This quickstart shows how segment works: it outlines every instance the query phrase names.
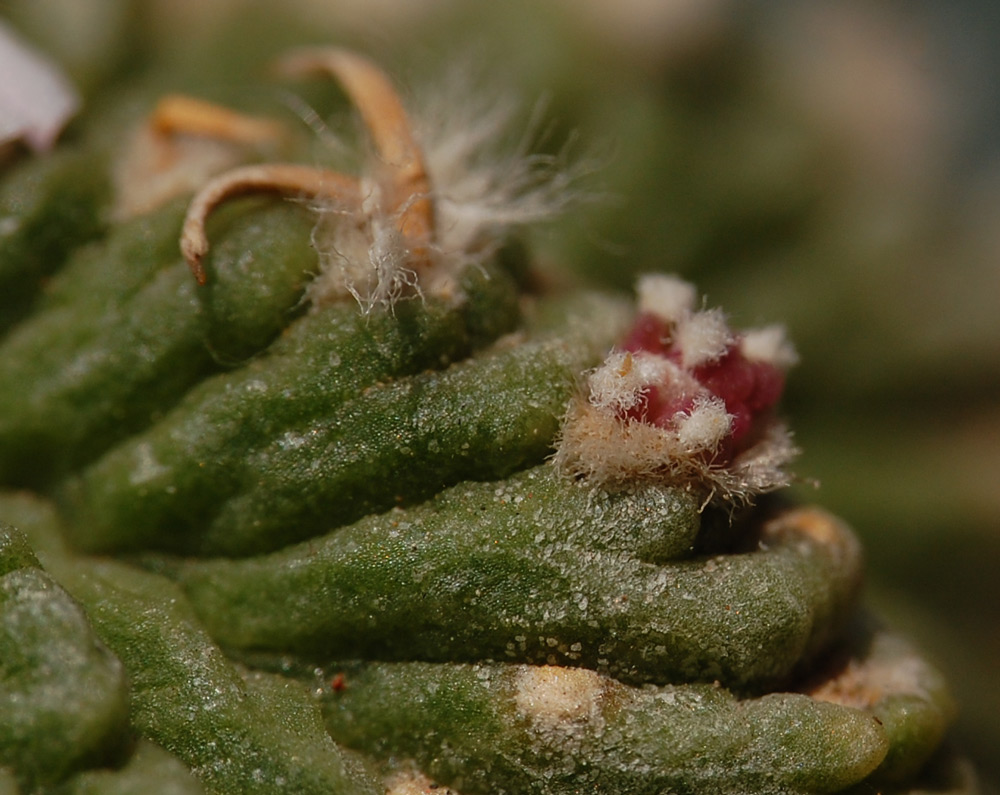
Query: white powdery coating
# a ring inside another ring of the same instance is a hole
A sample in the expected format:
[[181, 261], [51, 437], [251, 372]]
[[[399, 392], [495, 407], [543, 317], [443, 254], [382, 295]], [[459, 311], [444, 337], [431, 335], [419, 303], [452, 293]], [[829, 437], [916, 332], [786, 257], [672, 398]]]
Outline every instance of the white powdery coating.
[[678, 422], [676, 431], [678, 440], [683, 447], [692, 452], [717, 450], [722, 441], [729, 435], [732, 427], [732, 417], [726, 410], [725, 404], [722, 398], [699, 396], [688, 416], [682, 415]]
[[780, 325], [771, 325], [762, 328], [749, 330], [744, 332], [740, 344], [743, 355], [750, 360], [770, 363], [782, 369], [790, 368], [798, 362], [798, 356], [792, 344], [788, 339], [785, 328]]
[[81, 101], [77, 92], [55, 65], [17, 38], [9, 28], [0, 21], [0, 144], [22, 139], [36, 152], [46, 151], [52, 147], [65, 124], [78, 111]]
[[675, 323], [693, 311], [697, 297], [696, 289], [693, 285], [673, 275], [657, 274], [647, 274], [640, 277], [637, 283], [637, 292], [638, 308], [641, 313], [651, 314], [668, 323]]
[[686, 368], [693, 368], [716, 360], [722, 356], [734, 339], [722, 310], [713, 309], [686, 315], [679, 319], [674, 334], [675, 341], [681, 353], [682, 365]]
[[599, 715], [600, 702], [604, 691], [603, 681], [597, 673], [588, 669], [551, 666], [524, 666], [516, 674], [514, 701], [519, 714], [530, 719], [537, 728], [549, 731], [571, 731], [577, 725], [595, 720]]
[[676, 366], [664, 357], [646, 352], [614, 352], [589, 376], [590, 401], [593, 405], [611, 412], [626, 412], [638, 404], [651, 385], [663, 383], [677, 371]]

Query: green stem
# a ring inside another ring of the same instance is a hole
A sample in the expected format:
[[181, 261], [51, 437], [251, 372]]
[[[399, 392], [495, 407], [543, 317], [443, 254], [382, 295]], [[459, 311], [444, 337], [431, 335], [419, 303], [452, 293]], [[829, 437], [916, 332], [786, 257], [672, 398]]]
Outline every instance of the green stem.
[[258, 559], [178, 562], [178, 576], [211, 634], [224, 646], [248, 650], [287, 651], [319, 656], [468, 661], [491, 659], [586, 666], [634, 682], [719, 681], [730, 687], [757, 689], [787, 679], [803, 661], [825, 647], [848, 620], [862, 571], [859, 545], [847, 528], [830, 518], [826, 537], [808, 533], [791, 514], [747, 535], [762, 545], [747, 553], [653, 564], [689, 551], [698, 529], [697, 505], [687, 492], [652, 486], [608, 495], [562, 479], [547, 465], [496, 483], [463, 484], [440, 494], [432, 503], [367, 518], [323, 537]]
[[385, 760], [412, 757], [429, 776], [468, 795], [560, 795], [585, 791], [638, 795], [665, 793], [755, 793], [759, 795], [832, 792], [864, 779], [887, 753], [883, 729], [872, 715], [785, 692], [740, 702], [727, 690], [709, 684], [634, 688], [587, 671], [546, 667], [409, 663], [372, 663], [352, 668], [331, 667], [326, 673], [347, 671], [340, 689], [325, 688], [325, 715], [330, 734], [340, 742]]
[[[316, 260], [308, 244], [310, 221], [302, 210], [286, 203], [240, 207], [230, 218], [212, 262], [219, 277], [210, 289], [199, 291], [177, 254], [176, 239], [183, 208], [178, 202], [117, 228], [107, 241], [74, 257], [53, 281], [51, 290], [34, 315], [15, 328], [0, 346], [0, 382], [19, 387], [0, 390], [0, 480], [20, 485], [43, 485], [89, 461], [129, 434], [145, 427], [205, 375], [219, 366], [214, 357], [243, 359], [267, 345], [287, 323], [300, 298], [308, 270]], [[254, 262], [281, 263], [266, 270]]]

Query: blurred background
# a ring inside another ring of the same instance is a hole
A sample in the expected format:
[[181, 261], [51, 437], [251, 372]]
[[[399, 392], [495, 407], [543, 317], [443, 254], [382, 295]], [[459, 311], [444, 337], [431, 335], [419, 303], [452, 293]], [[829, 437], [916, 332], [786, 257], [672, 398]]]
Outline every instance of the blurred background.
[[961, 708], [953, 741], [972, 756], [991, 791], [1000, 776], [1000, 160], [1000, 3], [964, 1], [535, 0], [494, 3], [448, 0], [148, 0], [6, 0], [0, 12], [62, 63], [90, 98], [136, 81], [227, 100], [259, 79], [269, 56], [292, 44], [347, 43], [373, 55], [418, 96], [454, 89], [446, 65], [460, 63], [465, 91], [512, 91], [523, 101], [525, 125], [536, 107], [545, 107], [535, 144], [539, 151], [593, 165], [575, 210], [540, 234], [534, 244], [551, 277], [629, 289], [637, 272], [676, 271], [693, 281], [740, 326], [784, 321], [803, 358], [790, 380], [786, 406], [802, 448], [800, 497], [825, 504], [852, 522], [869, 554], [868, 601], [879, 615], [920, 642], [951, 680]]

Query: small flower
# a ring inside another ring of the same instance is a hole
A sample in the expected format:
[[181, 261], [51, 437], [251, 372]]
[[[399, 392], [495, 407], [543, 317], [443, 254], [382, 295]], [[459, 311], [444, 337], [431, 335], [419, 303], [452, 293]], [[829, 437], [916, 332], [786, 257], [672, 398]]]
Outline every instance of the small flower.
[[598, 485], [620, 485], [636, 479], [652, 479], [688, 486], [730, 502], [747, 502], [756, 494], [786, 486], [790, 479], [784, 467], [797, 453], [786, 427], [776, 419], [775, 409], [784, 387], [786, 369], [796, 362], [795, 352], [778, 325], [739, 333], [730, 329], [724, 315], [718, 309], [696, 311], [694, 287], [672, 276], [645, 276], [638, 282], [638, 314], [622, 345], [587, 378], [588, 394], [579, 396], [570, 406], [561, 433], [555, 464], [571, 475], [585, 477]]

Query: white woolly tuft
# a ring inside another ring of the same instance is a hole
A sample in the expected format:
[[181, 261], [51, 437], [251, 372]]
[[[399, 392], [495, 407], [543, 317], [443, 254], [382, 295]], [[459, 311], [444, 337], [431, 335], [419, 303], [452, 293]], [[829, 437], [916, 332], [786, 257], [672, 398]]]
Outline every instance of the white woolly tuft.
[[569, 734], [580, 724], [600, 723], [600, 706], [604, 693], [604, 681], [598, 673], [584, 668], [570, 668], [547, 665], [543, 666], [522, 666], [516, 669], [514, 703], [518, 713], [530, 720], [534, 730], [557, 736]]
[[666, 358], [645, 352], [632, 353], [612, 352], [603, 364], [592, 372], [588, 380], [590, 391], [589, 401], [595, 406], [611, 412], [625, 412], [637, 405], [646, 393], [650, 385], [664, 381], [677, 367]]
[[674, 336], [681, 353], [682, 364], [687, 370], [712, 361], [721, 357], [733, 340], [732, 333], [721, 310], [713, 309], [685, 315], [678, 321]]
[[435, 795], [460, 795], [455, 790], [441, 786], [421, 772], [407, 764], [395, 770], [384, 780], [384, 795], [427, 795], [431, 793]]
[[[361, 252], [357, 240], [346, 242], [343, 237], [357, 237], [339, 208], [332, 208], [333, 218], [321, 218], [314, 237], [323, 270], [308, 295], [315, 304], [350, 293], [355, 296], [366, 312], [377, 306], [390, 306], [406, 294], [452, 294], [457, 274], [466, 267], [486, 261], [512, 230], [554, 218], [583, 196], [574, 186], [592, 167], [587, 163], [568, 164], [568, 157], [532, 154], [538, 124], [529, 125], [527, 133], [510, 144], [517, 103], [486, 90], [473, 91], [467, 78], [451, 78], [425, 105], [410, 113], [424, 158], [434, 209], [435, 240], [431, 248], [431, 269], [418, 275], [407, 267], [409, 256], [403, 237], [394, 231], [394, 220], [381, 209], [377, 187], [369, 190], [364, 219], [353, 219], [366, 241]], [[365, 271], [350, 263], [361, 253]], [[370, 171], [377, 174], [381, 163], [374, 162]], [[429, 197], [413, 196], [414, 201]]]
[[415, 275], [407, 266], [408, 251], [394, 219], [383, 210], [379, 185], [373, 180], [363, 180], [364, 198], [360, 219], [354, 208], [342, 207], [330, 202], [313, 205], [319, 218], [311, 236], [320, 261], [320, 273], [307, 285], [307, 299], [315, 306], [353, 296], [366, 314], [377, 306], [390, 306], [417, 283]]
[[461, 258], [482, 251], [487, 257], [509, 231], [554, 218], [582, 197], [575, 185], [590, 167], [583, 163], [572, 165], [565, 156], [531, 154], [531, 150], [538, 136], [537, 122], [529, 122], [529, 128], [521, 139], [509, 145], [516, 116], [516, 103], [508, 99], [497, 100], [495, 92], [482, 91], [472, 92], [466, 87], [466, 95], [460, 98], [441, 96], [437, 101], [447, 100], [445, 107], [431, 107], [428, 112], [417, 116], [436, 210], [439, 247], [445, 256]]
[[365, 290], [361, 291], [355, 287], [350, 288], [353, 296], [361, 303], [366, 312], [379, 305], [393, 305], [409, 288], [419, 292], [416, 273], [407, 267], [409, 251], [395, 221], [377, 213], [372, 216], [370, 224], [371, 243], [368, 249], [368, 258], [372, 273], [372, 277]]
[[359, 217], [353, 209], [339, 206], [329, 202], [312, 206], [319, 216], [313, 232], [313, 246], [317, 250], [320, 262], [320, 273], [307, 285], [307, 298], [314, 307], [349, 296], [356, 300], [366, 315], [377, 307], [391, 307], [406, 295], [422, 295], [422, 287], [414, 270], [409, 267], [410, 253], [405, 238], [399, 229], [397, 217], [409, 208], [405, 206], [392, 215], [383, 208], [381, 188], [376, 180], [367, 178], [362, 181], [364, 199]]
[[744, 332], [741, 342], [741, 350], [747, 359], [771, 363], [782, 369], [789, 368], [798, 362], [798, 356], [792, 344], [788, 339], [785, 328], [780, 325], [772, 325]]
[[756, 493], [763, 493], [782, 488], [790, 484], [791, 480], [786, 468], [800, 453], [787, 426], [780, 422], [772, 421], [767, 427], [765, 435], [752, 446], [737, 456], [729, 466], [728, 490], [742, 496], [744, 500]]
[[697, 294], [694, 286], [676, 276], [660, 274], [641, 275], [636, 286], [639, 312], [653, 314], [668, 323], [675, 323], [694, 310]]
[[710, 452], [718, 450], [719, 446], [731, 430], [733, 417], [726, 411], [724, 400], [714, 397], [698, 396], [689, 414], [681, 418], [677, 425], [677, 437], [682, 446], [693, 454], [704, 451]]

